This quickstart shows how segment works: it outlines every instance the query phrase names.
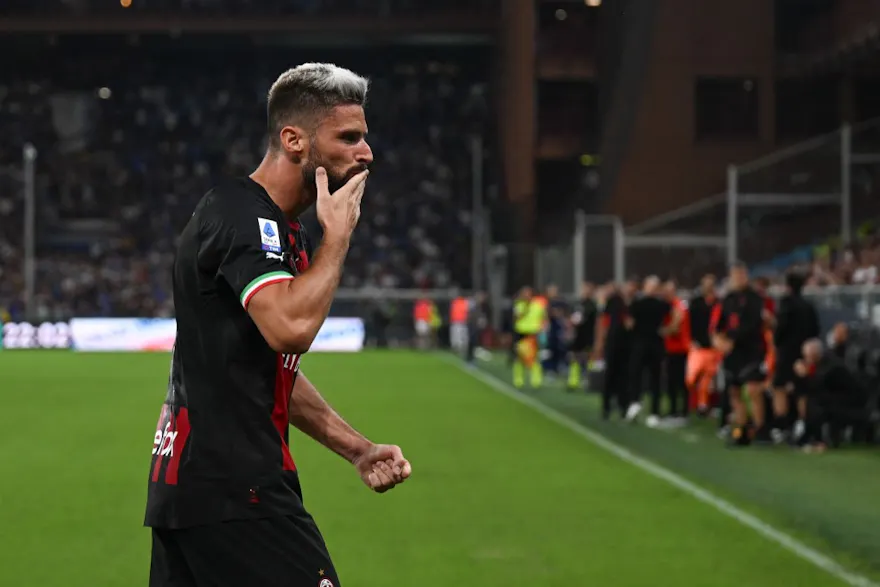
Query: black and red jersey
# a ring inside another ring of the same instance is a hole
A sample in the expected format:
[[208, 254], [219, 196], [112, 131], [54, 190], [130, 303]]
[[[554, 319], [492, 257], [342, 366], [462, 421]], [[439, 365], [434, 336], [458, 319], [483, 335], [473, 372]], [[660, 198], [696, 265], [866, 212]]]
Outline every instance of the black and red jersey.
[[299, 480], [288, 446], [288, 400], [299, 369], [300, 356], [280, 354], [271, 349], [246, 311], [252, 295], [267, 285], [290, 280], [306, 269], [311, 251], [306, 234], [298, 222], [289, 223], [263, 188], [249, 178], [236, 178], [214, 188], [202, 198], [181, 235], [173, 268], [173, 291], [177, 323], [177, 335], [172, 356], [168, 388], [154, 436], [145, 522], [147, 526], [177, 528], [227, 520], [291, 514], [301, 510]]
[[732, 340], [734, 344], [732, 353], [745, 355], [762, 354], [766, 351], [766, 344], [763, 315], [765, 304], [764, 298], [750, 287], [739, 291], [732, 291], [726, 295], [716, 313], [716, 318], [714, 326], [714, 331], [725, 335]]
[[701, 295], [694, 298], [690, 301], [688, 309], [690, 316], [691, 340], [702, 348], [712, 348], [711, 336], [713, 311], [720, 306], [720, 301], [714, 296], [705, 296]]

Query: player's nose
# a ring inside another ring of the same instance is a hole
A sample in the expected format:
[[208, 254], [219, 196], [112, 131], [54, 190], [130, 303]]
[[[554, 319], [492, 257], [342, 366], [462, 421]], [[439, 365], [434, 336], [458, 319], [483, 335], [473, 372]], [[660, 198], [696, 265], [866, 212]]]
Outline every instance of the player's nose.
[[371, 148], [366, 141], [362, 141], [362, 147], [358, 151], [356, 155], [356, 159], [359, 165], [368, 166], [373, 162], [373, 153]]

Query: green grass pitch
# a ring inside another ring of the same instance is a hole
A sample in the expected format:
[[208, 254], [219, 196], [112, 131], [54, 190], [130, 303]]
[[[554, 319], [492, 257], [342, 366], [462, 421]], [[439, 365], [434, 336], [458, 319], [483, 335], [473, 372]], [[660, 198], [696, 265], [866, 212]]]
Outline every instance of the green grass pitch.
[[[320, 354], [304, 358], [303, 370], [350, 422], [374, 440], [400, 444], [413, 465], [413, 478], [385, 496], [369, 493], [348, 464], [297, 432], [292, 432], [292, 452], [300, 470], [306, 504], [321, 526], [345, 586], [418, 586], [423, 587], [597, 585], [631, 586], [722, 587], [797, 585], [820, 587], [843, 583], [691, 497], [594, 446], [578, 436], [513, 401], [436, 356], [405, 352], [369, 352], [351, 355]], [[8, 351], [0, 354], [0, 390], [3, 400], [0, 434], [0, 585], [78, 587], [147, 585], [150, 531], [142, 526], [147, 476], [155, 424], [165, 390], [169, 358], [166, 354], [81, 354], [57, 352]]]

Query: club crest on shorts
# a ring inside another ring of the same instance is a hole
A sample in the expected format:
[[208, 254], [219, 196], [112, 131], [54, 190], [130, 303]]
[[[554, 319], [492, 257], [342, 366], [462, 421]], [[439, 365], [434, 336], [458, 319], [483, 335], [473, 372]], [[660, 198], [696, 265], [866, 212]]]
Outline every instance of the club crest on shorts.
[[258, 217], [258, 222], [260, 233], [262, 250], [277, 253], [282, 252], [280, 235], [277, 222], [260, 217]]
[[329, 579], [326, 578], [322, 579], [319, 585], [319, 587], [334, 587], [333, 583], [329, 580]]

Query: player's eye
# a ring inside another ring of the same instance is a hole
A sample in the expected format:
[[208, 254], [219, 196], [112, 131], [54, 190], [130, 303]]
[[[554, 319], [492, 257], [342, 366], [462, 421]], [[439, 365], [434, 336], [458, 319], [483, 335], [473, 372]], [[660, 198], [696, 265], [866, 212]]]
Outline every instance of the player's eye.
[[345, 132], [340, 135], [341, 139], [346, 142], [351, 144], [355, 144], [359, 142], [362, 137], [362, 133], [355, 131], [348, 131], [350, 132]]

